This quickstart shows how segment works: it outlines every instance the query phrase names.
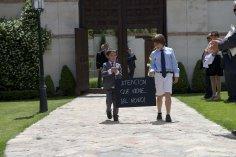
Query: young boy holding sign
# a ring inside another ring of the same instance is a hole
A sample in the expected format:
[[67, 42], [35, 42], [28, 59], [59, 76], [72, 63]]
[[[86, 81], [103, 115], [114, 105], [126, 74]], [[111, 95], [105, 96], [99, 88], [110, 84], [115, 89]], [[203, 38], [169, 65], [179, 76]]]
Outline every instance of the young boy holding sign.
[[106, 99], [106, 103], [107, 107], [106, 111], [108, 119], [112, 119], [111, 105], [113, 104], [113, 115], [114, 121], [119, 121], [118, 117], [118, 109], [117, 107], [115, 97], [116, 99], [115, 92], [115, 80], [117, 79], [121, 79], [122, 77], [122, 69], [120, 64], [118, 63], [117, 62], [117, 52], [114, 50], [108, 50], [106, 53], [107, 59], [108, 57], [108, 62], [104, 63], [103, 66], [102, 70], [103, 84], [105, 90], [107, 90]]
[[172, 88], [172, 84], [178, 82], [179, 74], [179, 70], [177, 61], [175, 57], [174, 51], [172, 48], [166, 47], [165, 46], [166, 42], [165, 37], [161, 34], [157, 34], [153, 39], [155, 50], [150, 54], [151, 65], [149, 73], [149, 76], [155, 77], [156, 94], [157, 98], [157, 105], [158, 111], [157, 120], [162, 120], [162, 101], [163, 97], [165, 97], [166, 115], [166, 122], [172, 122], [170, 114], [171, 108], [171, 100]]

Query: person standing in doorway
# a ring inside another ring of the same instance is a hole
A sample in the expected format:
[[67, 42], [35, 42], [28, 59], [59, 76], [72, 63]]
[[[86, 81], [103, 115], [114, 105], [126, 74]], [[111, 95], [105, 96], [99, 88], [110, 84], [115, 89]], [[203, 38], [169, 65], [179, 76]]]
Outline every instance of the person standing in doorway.
[[96, 66], [98, 74], [98, 82], [97, 87], [100, 88], [102, 87], [102, 80], [101, 71], [104, 63], [107, 62], [108, 62], [108, 60], [106, 56], [106, 52], [108, 49], [108, 44], [106, 43], [104, 44], [102, 44], [101, 47], [101, 51], [97, 53], [96, 58]]
[[151, 63], [151, 67], [149, 72], [149, 76], [154, 76], [155, 78], [156, 93], [157, 99], [157, 107], [158, 111], [157, 120], [162, 120], [162, 105], [163, 97], [165, 97], [166, 115], [166, 122], [172, 122], [171, 115], [170, 117], [171, 105], [172, 83], [177, 83], [179, 78], [179, 70], [177, 61], [175, 57], [175, 54], [173, 49], [168, 47], [165, 47], [166, 42], [165, 37], [161, 34], [159, 34], [155, 36], [153, 40], [155, 49], [151, 54], [150, 57]]
[[135, 55], [131, 50], [130, 47], [127, 51], [127, 55], [128, 69], [129, 70], [128, 75], [130, 79], [134, 77], [135, 68], [136, 68], [135, 60], [137, 60], [136, 56]]

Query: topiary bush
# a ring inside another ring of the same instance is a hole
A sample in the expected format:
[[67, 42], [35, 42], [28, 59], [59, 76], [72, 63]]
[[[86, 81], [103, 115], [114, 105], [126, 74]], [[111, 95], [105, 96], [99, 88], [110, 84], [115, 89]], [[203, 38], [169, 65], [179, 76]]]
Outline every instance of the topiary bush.
[[[5, 87], [9, 90], [31, 90], [39, 88], [39, 74], [38, 43], [37, 24], [36, 17], [36, 12], [32, 8], [31, 4], [31, 0], [26, 0], [21, 15], [21, 17], [17, 19], [13, 19], [9, 20], [5, 19], [0, 20], [0, 84]], [[41, 28], [42, 34], [43, 50], [50, 44], [51, 38], [51, 33], [45, 29]]]
[[192, 91], [195, 92], [204, 92], [205, 86], [205, 74], [204, 69], [201, 68], [202, 61], [200, 60], [198, 60], [194, 69], [192, 81]]
[[173, 92], [176, 93], [187, 93], [189, 91], [190, 87], [190, 86], [187, 76], [186, 70], [184, 66], [180, 61], [178, 64], [178, 66], [180, 70], [180, 75], [178, 83], [173, 85]]
[[47, 94], [48, 97], [53, 97], [55, 94], [55, 87], [52, 79], [50, 75], [49, 75], [45, 77], [45, 81]]
[[69, 66], [64, 65], [66, 66], [63, 66], [61, 74], [61, 78], [59, 82], [59, 87], [60, 89], [63, 93], [63, 95], [68, 96], [75, 95], [75, 89], [76, 85], [74, 77], [72, 73], [68, 67]]

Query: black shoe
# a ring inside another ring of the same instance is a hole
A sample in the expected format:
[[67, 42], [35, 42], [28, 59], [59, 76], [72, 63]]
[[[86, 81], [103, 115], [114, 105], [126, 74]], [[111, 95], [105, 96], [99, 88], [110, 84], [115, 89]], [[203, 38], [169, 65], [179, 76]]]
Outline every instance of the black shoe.
[[167, 115], [166, 116], [166, 122], [172, 122], [171, 116], [169, 114]]
[[108, 119], [112, 119], [112, 115], [111, 111], [107, 111], [107, 117]]
[[236, 135], [236, 130], [233, 130], [232, 133], [235, 137]]
[[162, 113], [158, 113], [157, 118], [158, 122], [160, 120], [162, 120]]
[[113, 117], [115, 122], [118, 122], [119, 120], [119, 116], [118, 115], [114, 115]]

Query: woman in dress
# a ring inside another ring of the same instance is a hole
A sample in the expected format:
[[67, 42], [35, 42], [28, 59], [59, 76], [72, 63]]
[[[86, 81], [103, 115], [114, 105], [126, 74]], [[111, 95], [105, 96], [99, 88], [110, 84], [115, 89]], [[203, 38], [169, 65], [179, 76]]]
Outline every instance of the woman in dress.
[[[219, 51], [218, 53], [214, 54], [212, 54], [214, 58], [213, 62], [209, 66], [206, 71], [206, 73], [209, 77], [210, 75], [212, 90], [212, 100], [220, 100], [221, 98], [221, 94], [220, 96], [221, 90], [221, 76], [223, 76], [222, 59]], [[211, 40], [215, 40], [219, 39], [219, 33], [216, 31], [214, 31], [210, 33]]]

